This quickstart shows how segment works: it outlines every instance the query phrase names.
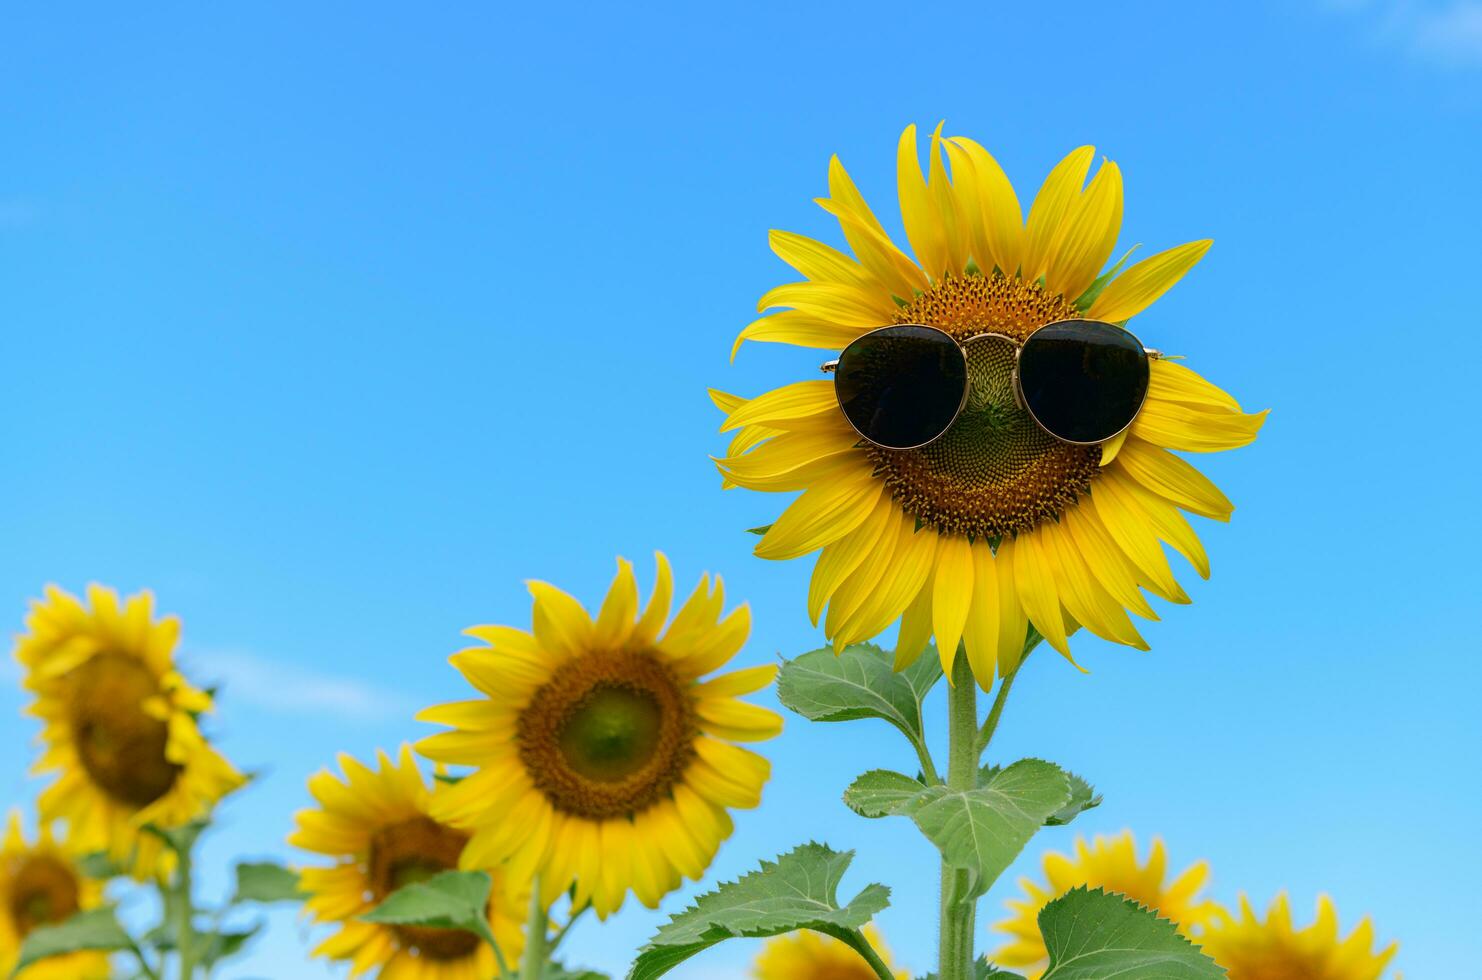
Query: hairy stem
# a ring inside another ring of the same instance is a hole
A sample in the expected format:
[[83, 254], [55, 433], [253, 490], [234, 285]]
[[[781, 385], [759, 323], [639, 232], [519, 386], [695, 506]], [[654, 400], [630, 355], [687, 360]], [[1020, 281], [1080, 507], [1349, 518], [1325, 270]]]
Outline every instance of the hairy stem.
[[[962, 791], [975, 788], [977, 784], [979, 754], [977, 750], [978, 731], [976, 685], [965, 651], [960, 646], [953, 663], [948, 694], [949, 716], [949, 759], [947, 784], [950, 789]], [[970, 976], [973, 948], [976, 902], [962, 897], [968, 893], [968, 873], [943, 863], [941, 875], [941, 934], [939, 948], [939, 980], [967, 980]]]
[[525, 946], [519, 973], [520, 980], [541, 980], [548, 955], [547, 944], [548, 918], [540, 899], [541, 888], [538, 877], [533, 884], [531, 902], [526, 927]]
[[178, 863], [174, 887], [173, 908], [176, 919], [176, 938], [179, 961], [179, 975], [182, 980], [192, 980], [195, 972], [196, 950], [196, 940], [194, 920], [191, 846], [184, 846], [177, 851]]
[[895, 975], [884, 962], [859, 930], [851, 930], [847, 937], [841, 937], [843, 941], [862, 956], [880, 980], [896, 980]]

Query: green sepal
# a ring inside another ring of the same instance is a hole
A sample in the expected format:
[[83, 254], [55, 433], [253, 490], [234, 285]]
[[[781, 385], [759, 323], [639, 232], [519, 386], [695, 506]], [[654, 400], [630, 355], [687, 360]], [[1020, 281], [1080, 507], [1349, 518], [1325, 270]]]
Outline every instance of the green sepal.
[[805, 929], [816, 931], [853, 945], [863, 941], [857, 931], [888, 905], [889, 889], [879, 884], [868, 884], [849, 904], [838, 905], [837, 886], [853, 858], [853, 851], [837, 852], [816, 842], [802, 845], [772, 862], [763, 861], [760, 869], [698, 897], [691, 907], [674, 915], [642, 949], [626, 977], [630, 980], [653, 980], [698, 953], [728, 938], [762, 938]]
[[769, 531], [773, 525], [770, 524], [746, 529], [746, 533], [755, 534], [753, 535], [763, 536]]
[[1132, 254], [1140, 246], [1140, 242], [1131, 247], [1116, 264], [1094, 280], [1092, 284], [1075, 300], [1074, 305], [1079, 311], [1084, 312], [1089, 309], [1104, 289], [1121, 270]]
[[178, 855], [188, 854], [193, 848], [196, 841], [209, 824], [204, 820], [195, 820], [178, 827], [162, 828], [152, 823], [144, 824], [141, 829], [164, 842], [171, 851]]

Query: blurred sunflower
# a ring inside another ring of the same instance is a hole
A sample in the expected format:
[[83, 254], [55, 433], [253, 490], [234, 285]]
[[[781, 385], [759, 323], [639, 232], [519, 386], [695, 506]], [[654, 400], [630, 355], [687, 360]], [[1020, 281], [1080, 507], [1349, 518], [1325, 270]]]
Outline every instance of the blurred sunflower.
[[[48, 827], [43, 825], [34, 844], [26, 842], [19, 812], [12, 809], [3, 843], [0, 847], [0, 976], [10, 976], [25, 937], [37, 927], [63, 922], [76, 913], [99, 906], [102, 898], [102, 884], [80, 873], [71, 850], [53, 838]], [[104, 953], [88, 951], [62, 955], [39, 961], [18, 974], [15, 980], [107, 980], [111, 975], [109, 957]]]
[[1113, 837], [1097, 836], [1089, 846], [1085, 839], [1078, 836], [1074, 858], [1052, 851], [1042, 859], [1047, 882], [1044, 886], [1023, 877], [1020, 882], [1026, 897], [1006, 902], [1013, 915], [995, 924], [992, 929], [1012, 937], [989, 958], [1004, 967], [1028, 968], [1031, 980], [1042, 973], [1049, 960], [1040, 930], [1037, 917], [1047, 903], [1080, 885], [1120, 894], [1152, 910], [1176, 924], [1184, 934], [1212, 920], [1219, 912], [1214, 902], [1198, 896], [1210, 873], [1206, 862], [1196, 862], [1170, 882], [1166, 881], [1167, 855], [1162, 840], [1154, 838], [1146, 863], [1139, 861], [1135, 840], [1129, 830]]
[[476, 626], [465, 632], [487, 644], [457, 652], [450, 661], [483, 696], [427, 709], [418, 718], [454, 728], [420, 741], [419, 752], [440, 762], [478, 769], [434, 800], [433, 815], [473, 834], [463, 866], [508, 865], [516, 880], [539, 877], [541, 901], [548, 905], [573, 885], [577, 909], [589, 902], [602, 918], [621, 906], [629, 890], [651, 908], [685, 876], [698, 880], [733, 827], [727, 808], [755, 808], [771, 769], [765, 758], [731, 743], [769, 739], [782, 729], [777, 714], [736, 699], [770, 684], [777, 669], [769, 664], [702, 680], [737, 654], [750, 632], [749, 608], [743, 604], [722, 619], [723, 583], [706, 575], [666, 628], [674, 585], [666, 556], [657, 553], [657, 583], [642, 614], [631, 564], [623, 559], [595, 621], [575, 598], [547, 583], [529, 582], [534, 601], [532, 632], [504, 626]]
[[[429, 789], [409, 746], [403, 746], [395, 763], [381, 751], [374, 770], [343, 754], [339, 757], [344, 779], [325, 769], [309, 779], [309, 788], [319, 808], [299, 811], [289, 844], [336, 859], [334, 866], [303, 868], [300, 885], [308, 896], [303, 907], [315, 922], [340, 924], [340, 929], [315, 949], [315, 955], [351, 963], [351, 977], [376, 968], [385, 980], [483, 980], [498, 973], [494, 951], [473, 932], [456, 929], [370, 923], [359, 919], [397, 889], [458, 867], [469, 836], [432, 817], [432, 803], [447, 787]], [[522, 919], [526, 899], [498, 868], [479, 867], [490, 872], [494, 882], [488, 909], [488, 923], [507, 963], [516, 964], [523, 948]]]
[[[1106, 639], [1147, 649], [1126, 612], [1157, 619], [1141, 589], [1170, 601], [1188, 603], [1161, 546], [1168, 543], [1207, 578], [1208, 557], [1181, 511], [1227, 521], [1234, 506], [1210, 481], [1172, 451], [1209, 452], [1244, 446], [1255, 438], [1266, 413], [1244, 414], [1235, 399], [1178, 362], [1154, 358], [1146, 401], [1128, 431], [1098, 445], [1064, 443], [1043, 432], [1013, 397], [1014, 344], [1007, 341], [967, 345], [972, 398], [945, 435], [918, 449], [885, 449], [863, 442], [841, 413], [831, 380], [800, 381], [751, 399], [711, 392], [734, 439], [718, 465], [726, 485], [773, 492], [803, 491], [767, 530], [755, 550], [764, 559], [790, 559], [818, 551], [807, 611], [838, 646], [873, 637], [901, 618], [897, 666], [915, 661], [933, 634], [948, 673], [961, 640], [980, 686], [1017, 667], [1030, 624], [1069, 659], [1068, 637], [1079, 625]], [[773, 231], [772, 249], [805, 278], [764, 294], [758, 310], [778, 309], [747, 326], [737, 338], [838, 350], [878, 326], [903, 323], [933, 325], [960, 341], [991, 331], [1020, 343], [1040, 325], [1082, 317], [1121, 324], [1146, 309], [1200, 260], [1211, 242], [1199, 240], [1159, 253], [1122, 270], [1126, 257], [1104, 273], [1122, 224], [1122, 175], [1107, 161], [1086, 184], [1095, 151], [1081, 146], [1052, 170], [1023, 220], [1019, 199], [995, 159], [975, 141], [932, 134], [929, 173], [920, 168], [914, 125], [898, 143], [898, 184], [902, 217], [915, 261], [896, 248], [836, 157], [830, 163], [829, 196], [817, 202], [839, 221], [853, 256], [797, 234]]]
[[1393, 942], [1377, 953], [1372, 951], [1376, 937], [1372, 923], [1366, 916], [1347, 938], [1340, 937], [1337, 912], [1329, 896], [1319, 897], [1316, 921], [1304, 930], [1294, 930], [1288, 898], [1283, 892], [1272, 902], [1264, 922], [1260, 919], [1245, 896], [1241, 895], [1241, 914], [1238, 919], [1223, 911], [1197, 938], [1204, 951], [1228, 972], [1229, 980], [1378, 980], [1399, 946]]
[[198, 717], [212, 708], [211, 697], [191, 686], [173, 666], [173, 653], [180, 632], [177, 617], [153, 618], [153, 595], [143, 591], [121, 604], [114, 590], [91, 584], [86, 604], [55, 586], [48, 586], [45, 599], [33, 603], [14, 653], [25, 671], [24, 686], [37, 696], [28, 711], [43, 720], [43, 751], [36, 765], [36, 773], [58, 772], [59, 778], [39, 796], [42, 821], [65, 820], [73, 846], [83, 851], [103, 851], [139, 878], [167, 874], [174, 862], [158, 837], [140, 831], [146, 825], [173, 829], [207, 814], [223, 796], [242, 785], [244, 777], [204, 739], [197, 725]]
[[[753, 964], [752, 975], [757, 980], [877, 980], [877, 974], [855, 951], [840, 941], [811, 931], [804, 930], [770, 939], [764, 946]], [[861, 931], [884, 963], [899, 980], [909, 980], [909, 971], [897, 969], [875, 926], [871, 922]]]

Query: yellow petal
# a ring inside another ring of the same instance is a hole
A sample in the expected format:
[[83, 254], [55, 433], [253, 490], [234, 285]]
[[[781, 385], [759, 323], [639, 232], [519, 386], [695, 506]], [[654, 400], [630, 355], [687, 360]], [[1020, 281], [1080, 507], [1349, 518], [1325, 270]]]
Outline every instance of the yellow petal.
[[1061, 604], [1048, 557], [1036, 530], [1020, 534], [1014, 539], [1013, 550], [1014, 573], [1020, 601], [1030, 621], [1056, 650], [1070, 659], [1066, 626], [1061, 615]]
[[699, 701], [696, 709], [703, 730], [711, 735], [735, 741], [761, 741], [776, 737], [782, 730], [783, 720], [779, 715], [767, 709], [731, 698], [707, 698]]
[[888, 296], [853, 285], [838, 283], [805, 281], [777, 286], [767, 292], [758, 302], [758, 313], [777, 307], [791, 308], [843, 326], [872, 327], [890, 322], [896, 307]]
[[986, 691], [991, 689], [995, 678], [999, 639], [999, 588], [997, 562], [988, 541], [980, 539], [972, 544], [971, 555], [973, 568], [971, 605], [963, 633], [963, 640], [976, 682]]
[[840, 221], [842, 232], [859, 261], [896, 296], [910, 297], [916, 289], [923, 289], [928, 285], [926, 277], [915, 264], [895, 247], [853, 183], [836, 155], [831, 158], [829, 173], [829, 199], [817, 199], [817, 203]]
[[1026, 246], [1021, 273], [1025, 280], [1034, 281], [1046, 273], [1050, 257], [1063, 223], [1080, 197], [1094, 154], [1094, 146], [1082, 146], [1068, 154], [1049, 174], [1031, 206], [1026, 229]]
[[656, 551], [654, 556], [656, 565], [656, 581], [648, 604], [642, 617], [633, 632], [634, 639], [646, 643], [651, 643], [655, 640], [668, 618], [673, 592], [673, 582], [672, 573], [668, 559], [662, 552]]
[[832, 638], [837, 645], [845, 645], [874, 637], [902, 615], [906, 607], [924, 585], [931, 572], [937, 541], [937, 533], [929, 528], [916, 529], [914, 518], [902, 514], [900, 534], [888, 573], [879, 581], [852, 616], [842, 624], [838, 633]]
[[1126, 555], [1109, 535], [1095, 515], [1091, 505], [1084, 502], [1068, 509], [1062, 516], [1062, 521], [1091, 573], [1107, 592], [1124, 607], [1149, 620], [1159, 619], [1138, 588], [1138, 574]]
[[1138, 414], [1129, 431], [1132, 436], [1163, 447], [1189, 452], [1213, 452], [1242, 447], [1254, 441], [1263, 425], [1268, 413], [1264, 411], [1250, 415], [1202, 411], [1190, 405], [1149, 399]]
[[966, 214], [970, 244], [974, 257], [986, 274], [995, 267], [1011, 278], [1019, 271], [1024, 244], [1024, 231], [1021, 207], [1011, 183], [997, 162], [982, 146], [965, 137], [954, 137], [947, 142], [957, 186], [963, 189], [961, 196]]
[[752, 322], [739, 333], [733, 345], [731, 356], [733, 362], [744, 341], [783, 343], [796, 346], [836, 350], [844, 348], [855, 339], [872, 329], [872, 325], [851, 325], [841, 324], [817, 313], [794, 310], [786, 310], [764, 316]]
[[1038, 530], [1053, 568], [1058, 591], [1062, 601], [1073, 617], [1093, 633], [1104, 639], [1145, 650], [1150, 649], [1128, 618], [1124, 609], [1093, 577], [1064, 525], [1051, 521], [1043, 523]]
[[933, 133], [930, 157], [928, 187], [941, 223], [942, 235], [946, 250], [944, 262], [946, 272], [954, 275], [961, 274], [966, 268], [969, 255], [968, 235], [965, 216], [955, 189], [947, 173], [944, 161], [944, 142], [941, 136], [942, 122]]
[[626, 559], [618, 558], [618, 570], [601, 607], [595, 627], [595, 641], [601, 649], [615, 650], [625, 642], [633, 630], [637, 613], [638, 597], [632, 566]]
[[542, 649], [561, 657], [577, 655], [590, 649], [593, 633], [593, 625], [586, 611], [576, 599], [557, 587], [538, 580], [529, 580], [526, 585], [534, 598], [533, 624], [534, 634]]
[[1182, 363], [1164, 358], [1150, 360], [1150, 372], [1148, 397], [1153, 400], [1184, 403], [1198, 407], [1206, 411], [1240, 413], [1241, 407], [1234, 397]]
[[1170, 452], [1138, 439], [1131, 439], [1120, 457], [1120, 467], [1147, 489], [1171, 501], [1185, 510], [1217, 520], [1228, 521], [1234, 509], [1233, 504], [1212, 482], [1189, 463]]
[[889, 292], [872, 273], [852, 258], [825, 244], [804, 236], [780, 230], [772, 230], [769, 234], [769, 243], [776, 254], [809, 280], [840, 283], [862, 288], [878, 290], [885, 301], [890, 302]]
[[1000, 675], [1006, 676], [1016, 670], [1023, 656], [1023, 651], [1028, 632], [1028, 621], [1019, 598], [1014, 565], [1015, 541], [1005, 537], [1000, 543], [995, 554], [995, 569], [997, 574], [999, 614], [998, 663]]
[[894, 528], [895, 504], [889, 494], [882, 494], [874, 510], [858, 528], [823, 548], [810, 581], [808, 601], [808, 613], [811, 621], [816, 627], [824, 606], [837, 590], [881, 543], [887, 531]]
[[755, 548], [758, 557], [777, 560], [801, 556], [839, 539], [862, 524], [874, 508], [883, 491], [884, 484], [873, 477], [870, 469], [861, 467], [839, 474], [808, 489], [780, 515]]
[[940, 535], [936, 551], [932, 601], [933, 615], [933, 629], [944, 670], [950, 681], [952, 664], [967, 620], [973, 597], [974, 565], [971, 545], [966, 537], [961, 535]]
[[[902, 615], [895, 647], [893, 653], [893, 671], [901, 671], [913, 664], [921, 655], [932, 634], [932, 584], [929, 578]], [[950, 668], [947, 672], [950, 677]]]
[[1133, 265], [1107, 285], [1087, 312], [1087, 317], [1110, 322], [1122, 322], [1143, 311], [1177, 282], [1202, 258], [1213, 242], [1200, 239], [1156, 254]]
[[1123, 472], [1108, 474], [1107, 485], [1112, 492], [1127, 495], [1124, 504], [1129, 510], [1134, 508], [1145, 516], [1145, 523], [1163, 540], [1185, 557], [1195, 568], [1201, 578], [1208, 579], [1210, 570], [1207, 554], [1196, 534], [1174, 505], [1147, 490]]
[[1099, 465], [1105, 467], [1116, 459], [1124, 445], [1129, 433], [1125, 430], [1101, 444], [1101, 453]]
[[731, 431], [745, 425], [764, 423], [773, 425], [838, 410], [838, 404], [832, 381], [816, 380], [793, 383], [766, 393], [750, 400], [730, 414], [721, 427], [720, 432]]
[[716, 677], [696, 685], [694, 692], [697, 697], [731, 697], [755, 692], [767, 687], [777, 675], [779, 668], [777, 664], [768, 664], [734, 671]]
[[907, 237], [917, 258], [918, 263], [932, 278], [940, 278], [947, 269], [947, 249], [940, 217], [920, 167], [916, 138], [916, 128], [913, 123], [905, 128], [898, 143], [897, 160], [897, 181], [901, 214]]
[[1100, 525], [1126, 557], [1129, 563], [1139, 571], [1143, 584], [1161, 597], [1173, 602], [1188, 603], [1189, 598], [1176, 581], [1157, 537], [1145, 523], [1145, 519], [1139, 510], [1126, 507], [1125, 496], [1112, 491], [1105, 493], [1099, 485], [1092, 488], [1087, 516], [1094, 514]]
[[1049, 289], [1073, 300], [1081, 296], [1093, 282], [1111, 255], [1121, 226], [1123, 203], [1123, 190], [1120, 170], [1114, 162], [1106, 161], [1099, 170], [1086, 191], [1072, 207], [1048, 260], [1045, 283]]

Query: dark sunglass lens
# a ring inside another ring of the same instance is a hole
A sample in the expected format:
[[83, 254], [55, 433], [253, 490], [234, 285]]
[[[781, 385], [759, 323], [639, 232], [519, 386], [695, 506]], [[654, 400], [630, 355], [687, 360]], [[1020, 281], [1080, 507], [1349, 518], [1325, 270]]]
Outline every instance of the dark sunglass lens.
[[851, 343], [839, 357], [835, 379], [839, 402], [848, 420], [867, 440], [886, 448], [913, 448], [933, 440], [949, 427], [961, 405], [967, 382], [965, 358], [956, 343], [943, 332], [922, 326], [904, 325], [877, 330]]
[[1095, 443], [1110, 438], [1128, 426], [1142, 406], [1149, 384], [1149, 360], [1140, 342], [1128, 332], [1110, 323], [1084, 320], [1051, 324], [1035, 332], [1024, 345], [1019, 358], [1020, 385], [1027, 408], [1044, 428], [1060, 439], [1078, 443]]

